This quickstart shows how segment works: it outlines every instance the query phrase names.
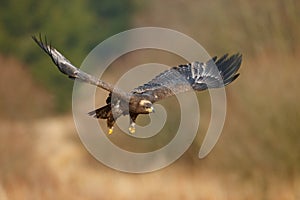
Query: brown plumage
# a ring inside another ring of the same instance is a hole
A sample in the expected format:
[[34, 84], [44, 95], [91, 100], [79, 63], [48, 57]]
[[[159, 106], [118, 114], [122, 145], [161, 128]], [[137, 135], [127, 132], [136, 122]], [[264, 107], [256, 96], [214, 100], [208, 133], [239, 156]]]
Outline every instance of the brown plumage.
[[59, 52], [54, 48], [47, 44], [46, 37], [43, 42], [41, 37], [37, 38], [33, 36], [33, 40], [49, 55], [54, 63], [62, 73], [66, 74], [69, 78], [74, 79], [76, 78], [87, 83], [97, 86], [108, 91], [109, 95], [106, 100], [106, 105], [93, 111], [89, 112], [89, 115], [102, 119], [106, 119], [109, 130], [109, 133], [112, 133], [113, 126], [118, 117], [125, 115], [130, 115], [130, 124], [129, 131], [134, 134], [135, 130], [135, 120], [139, 114], [148, 114], [154, 111], [153, 108], [153, 104], [158, 101], [174, 95], [192, 90], [201, 91], [211, 88], [219, 88], [227, 85], [236, 79], [239, 75], [237, 72], [240, 67], [242, 60], [242, 54], [237, 54], [230, 56], [227, 54], [218, 59], [215, 57], [204, 63], [202, 62], [194, 62], [170, 68], [170, 69], [163, 72], [147, 83], [134, 89], [128, 93], [121, 90], [108, 83], [102, 81], [93, 76], [86, 73], [76, 67]]

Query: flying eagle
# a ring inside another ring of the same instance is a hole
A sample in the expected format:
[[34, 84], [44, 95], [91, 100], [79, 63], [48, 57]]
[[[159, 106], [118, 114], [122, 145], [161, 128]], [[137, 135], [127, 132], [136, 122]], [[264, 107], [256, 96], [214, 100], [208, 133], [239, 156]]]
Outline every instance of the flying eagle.
[[106, 105], [88, 113], [90, 115], [97, 118], [106, 119], [109, 130], [108, 133], [111, 134], [115, 123], [118, 118], [123, 115], [130, 115], [129, 133], [135, 133], [135, 123], [136, 119], [139, 114], [148, 114], [154, 112], [153, 104], [158, 101], [177, 94], [191, 90], [202, 91], [211, 88], [219, 88], [227, 85], [236, 79], [240, 75], [237, 72], [240, 67], [242, 60], [242, 54], [237, 54], [230, 56], [226, 54], [217, 60], [216, 56], [204, 63], [195, 61], [191, 63], [175, 66], [163, 72], [147, 83], [134, 89], [130, 92], [125, 92], [93, 76], [88, 74], [76, 67], [57, 50], [47, 43], [47, 39], [42, 40], [41, 35], [38, 37], [32, 36], [33, 40], [49, 55], [54, 63], [62, 73], [67, 75], [71, 79], [78, 79], [82, 81], [96, 86], [108, 91], [109, 95], [106, 100]]

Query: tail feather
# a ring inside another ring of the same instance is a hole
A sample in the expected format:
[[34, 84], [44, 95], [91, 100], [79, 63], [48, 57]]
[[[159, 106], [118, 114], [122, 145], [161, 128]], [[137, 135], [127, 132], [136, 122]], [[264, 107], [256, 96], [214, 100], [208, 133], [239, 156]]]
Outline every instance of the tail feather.
[[111, 110], [111, 106], [112, 105], [108, 104], [102, 107], [92, 111], [88, 113], [89, 115], [94, 117], [96, 118], [107, 119]]

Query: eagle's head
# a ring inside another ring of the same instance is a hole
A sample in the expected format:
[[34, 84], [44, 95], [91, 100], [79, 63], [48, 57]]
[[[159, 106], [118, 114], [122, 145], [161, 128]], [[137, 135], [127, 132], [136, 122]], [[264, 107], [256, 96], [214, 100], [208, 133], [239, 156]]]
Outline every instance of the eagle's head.
[[141, 100], [139, 103], [140, 109], [144, 111], [146, 113], [150, 113], [154, 112], [154, 108], [152, 102], [148, 100]]

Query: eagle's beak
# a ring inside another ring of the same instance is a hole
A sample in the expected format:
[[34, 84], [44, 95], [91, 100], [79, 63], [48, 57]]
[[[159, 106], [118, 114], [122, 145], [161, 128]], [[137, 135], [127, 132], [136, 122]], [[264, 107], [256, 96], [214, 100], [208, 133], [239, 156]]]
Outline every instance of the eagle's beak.
[[147, 112], [152, 113], [156, 112], [155, 111], [153, 106], [149, 107], [151, 108], [147, 108]]

